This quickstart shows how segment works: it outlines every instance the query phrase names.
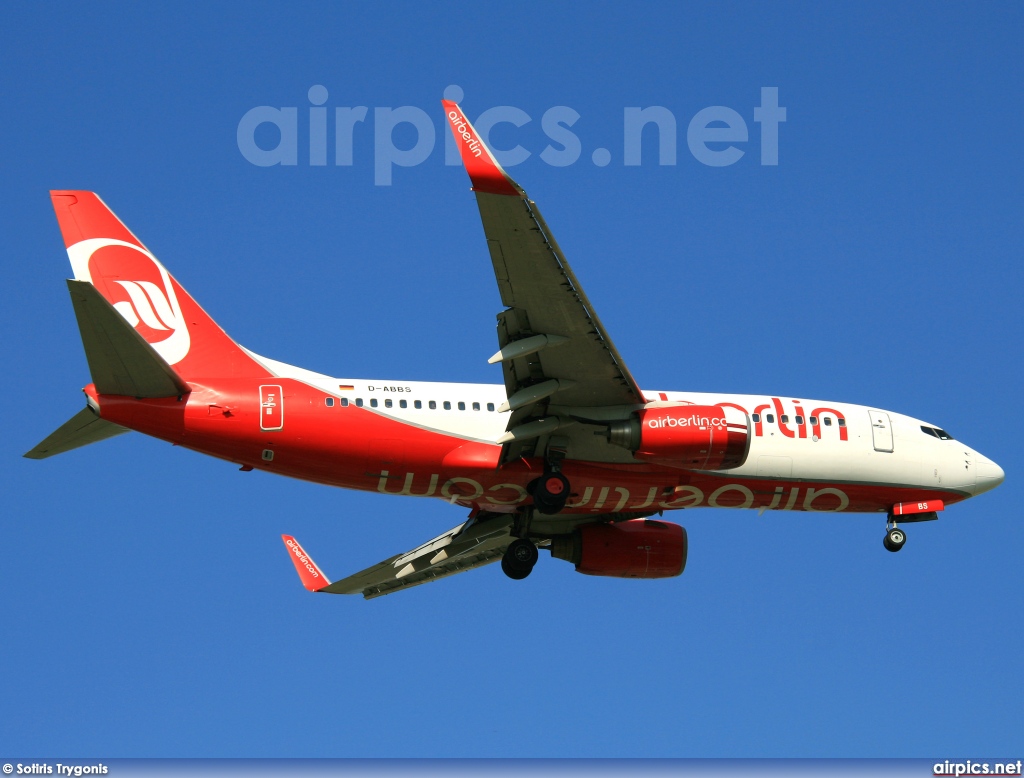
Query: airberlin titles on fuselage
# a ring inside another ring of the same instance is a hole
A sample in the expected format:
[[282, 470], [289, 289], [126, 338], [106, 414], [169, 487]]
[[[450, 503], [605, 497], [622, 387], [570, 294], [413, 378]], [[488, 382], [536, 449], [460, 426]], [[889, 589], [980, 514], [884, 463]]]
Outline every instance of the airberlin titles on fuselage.
[[715, 426], [721, 427], [726, 425], [726, 418], [722, 417], [701, 416], [696, 414], [690, 413], [689, 415], [664, 417], [656, 419], [646, 419], [646, 425], [652, 428], [673, 427], [686, 427], [695, 426], [701, 428]]
[[[670, 510], [704, 506], [718, 508], [762, 508], [772, 510], [802, 510], [812, 512], [835, 512], [847, 510], [851, 504], [850, 496], [842, 489], [832, 486], [780, 486], [760, 481], [721, 483], [722, 477], [696, 483], [673, 486], [656, 486], [590, 485], [584, 486], [567, 501], [564, 513], [613, 513]], [[382, 469], [377, 481], [377, 491], [383, 494], [441, 498], [467, 505], [480, 504], [488, 509], [499, 511], [529, 502], [525, 488], [515, 483], [501, 483], [488, 486], [482, 480], [461, 476], [452, 477], [440, 485], [440, 475], [436, 473], [421, 477], [416, 473], [406, 471], [401, 489], [388, 482], [401, 477]]]

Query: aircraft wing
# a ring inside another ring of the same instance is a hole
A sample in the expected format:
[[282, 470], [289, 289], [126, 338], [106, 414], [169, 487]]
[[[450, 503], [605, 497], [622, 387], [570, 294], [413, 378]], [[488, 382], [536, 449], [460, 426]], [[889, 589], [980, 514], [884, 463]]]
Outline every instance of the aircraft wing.
[[457, 104], [443, 100], [445, 111], [475, 192], [504, 310], [498, 316], [498, 351], [489, 361], [502, 363], [511, 416], [505, 437], [502, 462], [528, 454], [537, 437], [554, 432], [566, 419], [551, 418], [550, 406], [583, 409], [644, 404], [643, 396], [537, 208], [495, 160]]
[[511, 516], [496, 514], [481, 521], [470, 520], [407, 553], [397, 555], [357, 573], [331, 583], [292, 536], [282, 535], [283, 539], [304, 586], [312, 591], [340, 594], [360, 594], [369, 599], [421, 584], [427, 583], [499, 560], [512, 539], [510, 532], [512, 524]]

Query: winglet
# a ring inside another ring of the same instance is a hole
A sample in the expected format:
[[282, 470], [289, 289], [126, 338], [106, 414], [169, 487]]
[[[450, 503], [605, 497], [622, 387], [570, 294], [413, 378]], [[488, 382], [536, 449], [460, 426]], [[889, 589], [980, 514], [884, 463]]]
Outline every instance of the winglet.
[[441, 100], [465, 167], [471, 179], [474, 191], [502, 195], [525, 197], [525, 193], [502, 169], [458, 105], [452, 101]]
[[305, 588], [310, 591], [319, 591], [331, 583], [300, 545], [291, 535], [281, 535], [288, 550], [291, 559]]

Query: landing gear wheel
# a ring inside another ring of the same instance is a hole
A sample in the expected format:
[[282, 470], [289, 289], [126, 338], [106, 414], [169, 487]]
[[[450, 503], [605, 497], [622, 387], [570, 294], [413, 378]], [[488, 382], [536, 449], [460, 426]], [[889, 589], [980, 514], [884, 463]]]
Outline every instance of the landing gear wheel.
[[547, 472], [533, 485], [532, 494], [536, 508], [541, 514], [551, 515], [559, 513], [564, 507], [570, 494], [570, 487], [568, 479], [560, 473]]
[[538, 549], [534, 543], [526, 539], [521, 538], [512, 542], [506, 551], [505, 556], [515, 567], [532, 569], [539, 557]]
[[884, 547], [891, 552], [897, 552], [902, 548], [906, 541], [906, 536], [903, 530], [896, 527], [892, 527], [887, 532], [883, 542]]
[[507, 559], [504, 556], [501, 561], [501, 567], [506, 576], [514, 580], [521, 580], [526, 578], [532, 570], [532, 568], [521, 569], [517, 569], [510, 566]]
[[506, 550], [501, 562], [502, 570], [509, 577], [515, 580], [520, 580], [525, 578], [529, 575], [537, 561], [539, 556], [537, 548], [532, 541], [521, 538], [512, 542]]

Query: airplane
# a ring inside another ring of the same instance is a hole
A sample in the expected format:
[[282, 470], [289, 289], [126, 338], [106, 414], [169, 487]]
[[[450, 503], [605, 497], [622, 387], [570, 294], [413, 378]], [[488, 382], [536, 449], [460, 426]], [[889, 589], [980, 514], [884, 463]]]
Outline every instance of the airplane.
[[331, 581], [292, 535], [281, 535], [302, 583], [310, 591], [377, 597], [499, 561], [506, 576], [517, 581], [528, 577], [543, 549], [587, 575], [650, 579], [681, 575], [689, 547], [683, 526], [663, 519], [664, 512], [698, 507], [885, 514], [884, 548], [899, 552], [907, 538], [899, 523], [935, 520], [945, 507], [990, 490], [1004, 481], [1003, 469], [932, 423], [874, 407], [796, 397], [640, 390], [537, 207], [501, 167], [457, 104], [442, 102], [473, 188], [503, 308], [497, 315], [498, 351], [487, 361], [502, 366], [503, 385], [330, 377], [258, 355], [233, 341], [94, 192], [54, 191], [50, 194], [75, 277], [67, 282], [91, 376], [83, 409], [24, 456], [39, 460], [132, 430], [237, 464], [243, 472], [255, 469], [344, 488], [445, 500], [469, 511], [467, 520], [419, 547], [339, 580]]

